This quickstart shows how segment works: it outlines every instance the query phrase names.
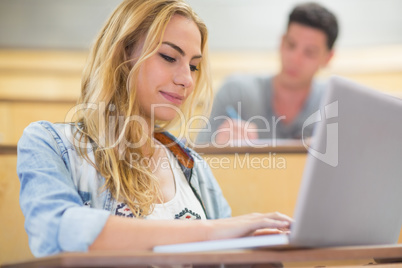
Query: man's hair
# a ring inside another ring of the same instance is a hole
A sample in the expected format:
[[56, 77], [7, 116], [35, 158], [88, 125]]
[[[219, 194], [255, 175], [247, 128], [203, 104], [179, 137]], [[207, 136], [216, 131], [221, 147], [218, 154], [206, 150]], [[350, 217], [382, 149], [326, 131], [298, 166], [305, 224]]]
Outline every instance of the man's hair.
[[338, 34], [339, 29], [337, 19], [335, 15], [330, 11], [324, 7], [316, 3], [311, 2], [307, 3], [304, 3], [296, 6], [289, 15], [288, 28], [292, 22], [298, 23], [321, 30], [326, 34], [327, 38], [327, 45], [328, 49], [332, 49]]

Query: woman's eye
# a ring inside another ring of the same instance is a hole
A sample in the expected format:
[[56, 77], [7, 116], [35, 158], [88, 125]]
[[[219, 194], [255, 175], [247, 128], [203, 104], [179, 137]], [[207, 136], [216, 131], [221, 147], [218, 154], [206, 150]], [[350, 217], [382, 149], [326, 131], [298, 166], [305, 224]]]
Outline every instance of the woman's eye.
[[168, 62], [175, 62], [175, 59], [171, 57], [161, 53], [159, 53], [162, 58]]
[[198, 66], [192, 65], [190, 65], [190, 70], [193, 72], [200, 70], [196, 67]]

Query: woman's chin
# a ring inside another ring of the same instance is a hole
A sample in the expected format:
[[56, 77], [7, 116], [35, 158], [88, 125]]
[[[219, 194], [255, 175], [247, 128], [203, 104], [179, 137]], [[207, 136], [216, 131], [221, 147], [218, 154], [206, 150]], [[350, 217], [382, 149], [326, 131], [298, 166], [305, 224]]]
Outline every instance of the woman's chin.
[[171, 113], [157, 114], [155, 116], [155, 121], [165, 121], [165, 122], [174, 120], [175, 118], [179, 116], [177, 112], [173, 112], [175, 113]]
[[177, 117], [183, 117], [184, 119], [184, 116], [180, 110], [180, 109], [176, 107], [175, 109], [169, 108], [162, 108], [156, 109], [153, 115], [154, 115], [154, 119], [157, 121], [171, 121], [175, 119]]

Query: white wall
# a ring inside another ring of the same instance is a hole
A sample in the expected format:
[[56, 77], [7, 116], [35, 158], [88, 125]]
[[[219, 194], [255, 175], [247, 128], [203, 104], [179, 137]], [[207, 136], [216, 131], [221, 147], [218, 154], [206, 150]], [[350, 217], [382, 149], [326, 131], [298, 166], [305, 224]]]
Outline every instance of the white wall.
[[[215, 49], [273, 49], [277, 47], [279, 39], [285, 29], [288, 15], [294, 5], [305, 1], [294, 0], [187, 0], [204, 20], [209, 28], [211, 36], [211, 47]], [[341, 47], [352, 47], [397, 44], [402, 44], [402, 0], [315, 0], [334, 12], [338, 18], [340, 26], [340, 34], [337, 45]]]
[[[113, 9], [122, 0], [0, 0], [0, 47], [56, 48], [79, 49], [87, 49], [107, 17]], [[271, 50], [277, 47], [279, 38], [285, 28], [287, 15], [294, 4], [302, 1], [296, 0], [186, 0], [205, 21], [210, 30], [210, 46], [212, 50]], [[337, 47], [357, 47], [396, 44], [402, 44], [402, 0], [316, 0], [332, 10], [339, 18], [341, 31]]]

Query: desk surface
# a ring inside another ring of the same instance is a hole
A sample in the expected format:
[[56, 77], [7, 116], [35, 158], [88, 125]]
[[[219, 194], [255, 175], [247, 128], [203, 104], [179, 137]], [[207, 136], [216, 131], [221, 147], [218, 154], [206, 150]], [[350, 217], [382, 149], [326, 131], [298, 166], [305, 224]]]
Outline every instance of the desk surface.
[[35, 259], [17, 263], [5, 264], [3, 268], [26, 267], [119, 267], [153, 265], [177, 265], [184, 264], [203, 265], [226, 264], [251, 264], [283, 262], [300, 262], [317, 261], [340, 260], [384, 259], [393, 260], [400, 258], [402, 262], [402, 244], [390, 246], [356, 247], [322, 248], [323, 249], [297, 249], [275, 250], [270, 249], [226, 251], [170, 254], [164, 253], [142, 252], [135, 253], [129, 252], [102, 252], [80, 253], [65, 253], [49, 257]]
[[16, 155], [17, 153], [17, 146], [15, 145], [4, 145], [0, 144], [0, 155]]

